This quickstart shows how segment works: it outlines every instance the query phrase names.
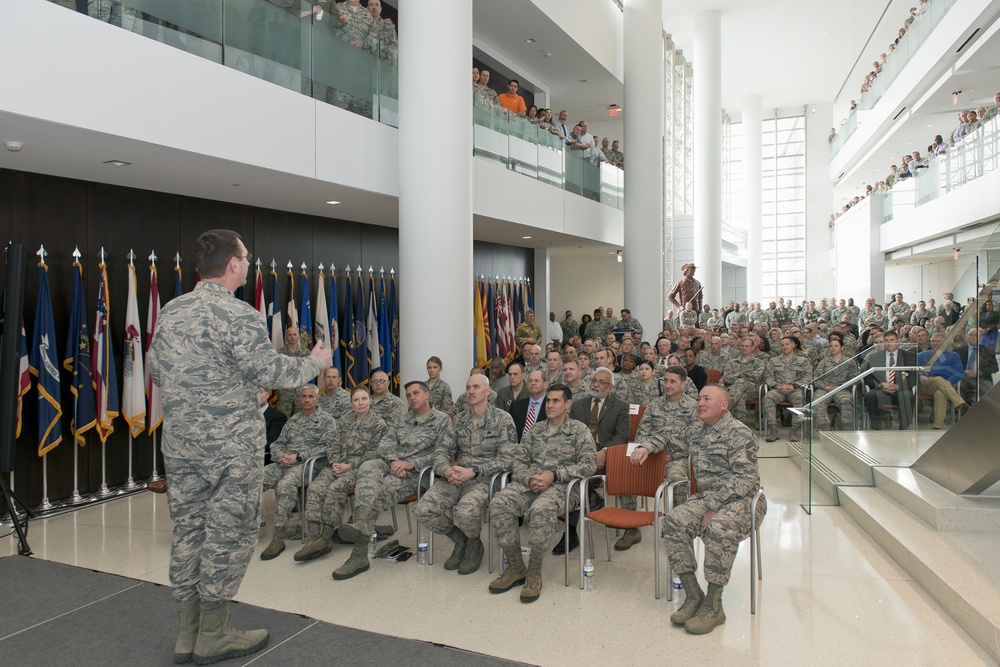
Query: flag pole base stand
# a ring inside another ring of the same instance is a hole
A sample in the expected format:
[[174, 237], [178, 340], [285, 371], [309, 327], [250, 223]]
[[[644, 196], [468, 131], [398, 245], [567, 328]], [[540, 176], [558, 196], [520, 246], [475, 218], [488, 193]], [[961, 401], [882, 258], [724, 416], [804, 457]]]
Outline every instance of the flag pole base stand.
[[75, 490], [72, 495], [63, 505], [70, 506], [81, 505], [93, 502], [95, 498], [88, 496], [82, 496], [79, 492], [79, 490]]
[[50, 502], [48, 497], [44, 497], [41, 502], [41, 503], [37, 509], [37, 511], [41, 512], [45, 512], [53, 510], [56, 507]]
[[144, 487], [136, 483], [133, 478], [129, 477], [128, 482], [124, 485], [123, 489], [128, 491], [137, 490]]
[[159, 481], [163, 479], [158, 473], [154, 470], [149, 480], [151, 482]]
[[110, 490], [106, 483], [102, 483], [101, 487], [97, 493], [97, 496], [103, 498], [108, 497], [116, 493]]

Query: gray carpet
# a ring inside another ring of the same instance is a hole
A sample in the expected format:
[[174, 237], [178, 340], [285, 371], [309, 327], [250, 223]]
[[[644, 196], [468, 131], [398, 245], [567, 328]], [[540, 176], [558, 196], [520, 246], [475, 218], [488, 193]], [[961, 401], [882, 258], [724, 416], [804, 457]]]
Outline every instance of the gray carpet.
[[[172, 651], [177, 627], [169, 588], [145, 582], [21, 556], [0, 558], [0, 663], [22, 667], [134, 665], [151, 666], [172, 664]], [[444, 646], [383, 635], [324, 623], [310, 618], [238, 603], [231, 614], [237, 627], [267, 627], [271, 639], [264, 652], [219, 664], [242, 665], [253, 661], [254, 666], [310, 664], [320, 657], [320, 664], [344, 664], [363, 666], [406, 665], [496, 667], [521, 664]]]

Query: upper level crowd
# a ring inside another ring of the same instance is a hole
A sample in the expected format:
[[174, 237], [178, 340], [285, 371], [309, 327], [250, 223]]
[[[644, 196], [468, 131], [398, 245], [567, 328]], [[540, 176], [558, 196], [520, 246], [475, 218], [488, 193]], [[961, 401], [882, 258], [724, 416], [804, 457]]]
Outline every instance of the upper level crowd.
[[574, 156], [596, 163], [605, 163], [624, 169], [624, 157], [620, 149], [620, 141], [593, 135], [588, 132], [588, 123], [582, 120], [572, 126], [567, 124], [568, 112], [562, 109], [554, 119], [552, 109], [538, 107], [534, 105], [526, 106], [525, 101], [518, 93], [520, 82], [514, 78], [508, 83], [506, 92], [499, 94], [489, 86], [491, 71], [473, 66], [472, 72], [474, 106], [497, 113], [504, 113], [512, 117], [519, 117], [559, 138]]
[[994, 104], [988, 108], [983, 106], [958, 112], [958, 122], [954, 130], [946, 139], [941, 135], [936, 135], [923, 156], [917, 151], [903, 154], [898, 165], [892, 164], [884, 178], [866, 186], [864, 192], [855, 196], [844, 204], [839, 212], [831, 214], [831, 222], [872, 194], [889, 192], [895, 185], [907, 179], [920, 176], [930, 165], [934, 159], [946, 154], [987, 124], [1000, 115], [1000, 91], [994, 95]]

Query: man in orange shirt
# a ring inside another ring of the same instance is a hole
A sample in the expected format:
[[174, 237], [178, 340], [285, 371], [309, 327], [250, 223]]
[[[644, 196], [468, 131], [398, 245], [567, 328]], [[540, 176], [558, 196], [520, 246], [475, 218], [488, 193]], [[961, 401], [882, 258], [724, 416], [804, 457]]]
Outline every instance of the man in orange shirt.
[[516, 79], [512, 79], [508, 84], [507, 89], [508, 93], [500, 94], [498, 98], [501, 106], [508, 111], [519, 116], [525, 116], [527, 109], [523, 97], [517, 94], [520, 82]]

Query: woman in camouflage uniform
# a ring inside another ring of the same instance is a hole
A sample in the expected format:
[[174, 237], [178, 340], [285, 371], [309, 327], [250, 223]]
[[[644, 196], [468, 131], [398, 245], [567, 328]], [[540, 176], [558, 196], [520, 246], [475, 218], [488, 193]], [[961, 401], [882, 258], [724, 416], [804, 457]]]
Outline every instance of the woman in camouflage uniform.
[[636, 378], [634, 374], [629, 383], [629, 403], [643, 405], [647, 406], [660, 397], [661, 393], [659, 381], [655, 377], [654, 368], [654, 364], [648, 360], [644, 360], [636, 366], [636, 372], [639, 378]]
[[433, 356], [428, 359], [427, 364], [428, 379], [426, 383], [430, 391], [430, 403], [431, 407], [446, 413], [450, 413], [452, 409], [453, 403], [452, 391], [448, 383], [440, 378], [440, 374], [444, 364], [438, 356]]

